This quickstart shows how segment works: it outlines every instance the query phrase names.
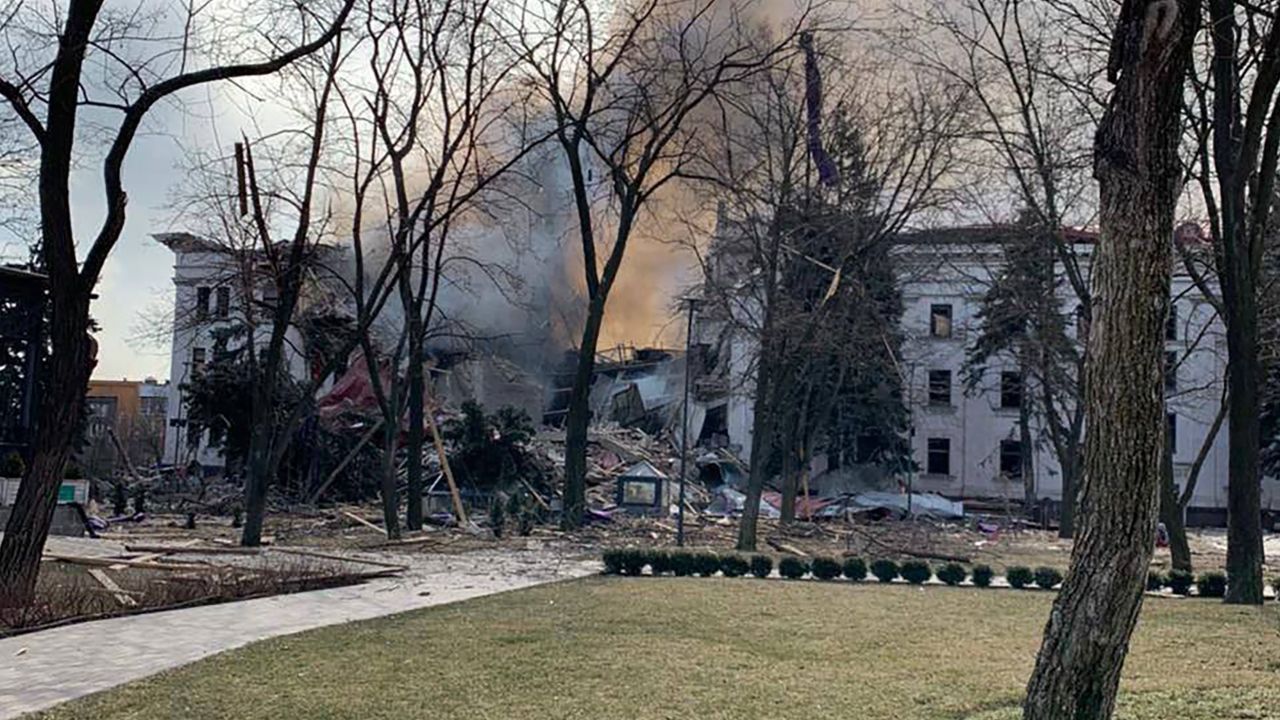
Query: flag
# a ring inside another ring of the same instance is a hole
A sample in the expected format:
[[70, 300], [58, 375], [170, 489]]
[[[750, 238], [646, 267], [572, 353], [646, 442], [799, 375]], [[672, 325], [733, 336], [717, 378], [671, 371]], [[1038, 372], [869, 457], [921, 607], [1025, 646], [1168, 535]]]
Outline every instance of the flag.
[[821, 78], [813, 45], [813, 37], [811, 32], [802, 32], [799, 41], [805, 56], [805, 64], [807, 128], [807, 140], [808, 150], [818, 171], [820, 182], [825, 185], [834, 185], [838, 180], [838, 169], [823, 147], [820, 129], [822, 102]]

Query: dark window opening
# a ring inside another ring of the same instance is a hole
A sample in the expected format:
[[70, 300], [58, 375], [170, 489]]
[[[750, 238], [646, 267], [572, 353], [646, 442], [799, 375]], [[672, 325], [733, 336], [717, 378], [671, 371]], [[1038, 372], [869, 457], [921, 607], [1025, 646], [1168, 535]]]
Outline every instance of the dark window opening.
[[1020, 408], [1023, 401], [1023, 394], [1022, 381], [1020, 373], [1011, 371], [1001, 372], [1000, 397], [1000, 408]]
[[1167, 434], [1166, 441], [1168, 449], [1171, 455], [1177, 453], [1177, 415], [1170, 412], [1167, 416]]
[[927, 473], [933, 475], [950, 475], [950, 438], [929, 438], [927, 442]]
[[930, 317], [930, 332], [933, 338], [948, 338], [952, 337], [952, 306], [949, 304], [935, 304], [931, 306]]
[[230, 287], [218, 287], [216, 295], [216, 313], [218, 318], [225, 318], [229, 317], [230, 311]]
[[1000, 444], [1000, 452], [999, 459], [1001, 475], [1010, 480], [1020, 480], [1022, 476], [1023, 465], [1022, 460], [1022, 444], [1020, 440], [1012, 439], [1003, 439]]
[[192, 376], [200, 374], [204, 368], [206, 360], [206, 348], [193, 348], [192, 352], [191, 371]]
[[197, 292], [196, 315], [198, 320], [205, 320], [209, 318], [210, 310], [211, 288], [207, 287], [198, 287]]
[[928, 377], [929, 404], [937, 406], [951, 406], [951, 370], [930, 370]]
[[1177, 353], [1173, 351], [1169, 351], [1165, 353], [1164, 379], [1165, 388], [1168, 392], [1177, 390], [1177, 368], [1178, 362]]
[[1166, 321], [1165, 334], [1166, 340], [1171, 341], [1177, 340], [1178, 334], [1177, 330], [1178, 322], [1178, 308], [1176, 303], [1171, 303]]

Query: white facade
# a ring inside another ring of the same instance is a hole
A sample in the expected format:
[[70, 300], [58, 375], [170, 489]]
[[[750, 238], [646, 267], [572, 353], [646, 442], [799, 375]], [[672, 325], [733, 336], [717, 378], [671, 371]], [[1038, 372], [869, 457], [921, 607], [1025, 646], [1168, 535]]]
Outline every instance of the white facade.
[[[989, 362], [980, 382], [970, 393], [965, 390], [965, 360], [980, 330], [978, 314], [987, 290], [1004, 263], [999, 244], [974, 239], [968, 230], [964, 242], [916, 242], [897, 245], [893, 254], [904, 306], [902, 329], [905, 337], [900, 360], [913, 426], [913, 456], [920, 470], [908, 479], [914, 491], [938, 493], [953, 498], [1022, 500], [1025, 488], [1015, 469], [1019, 456], [1019, 412], [1013, 391], [1002, 397], [1002, 372], [1016, 373], [1018, 366], [1012, 357]], [[1174, 480], [1181, 489], [1215, 419], [1221, 403], [1226, 354], [1225, 333], [1215, 311], [1180, 266], [1175, 269], [1172, 292], [1175, 322], [1169, 327], [1166, 348], [1176, 378], [1167, 389], [1168, 410], [1174, 430]], [[724, 408], [729, 445], [745, 459], [751, 443], [752, 391], [748, 368], [756, 343], [737, 337], [721, 346], [721, 367], [729, 369], [727, 394], [697, 405], [690, 423], [695, 434], [712, 408]], [[1191, 509], [1220, 510], [1227, 508], [1227, 427], [1225, 421], [1205, 458], [1190, 505]], [[1062, 476], [1053, 448], [1033, 417], [1034, 469], [1036, 498], [1062, 500]], [[712, 315], [699, 319], [694, 334], [705, 343], [725, 326]], [[1280, 481], [1263, 479], [1263, 509], [1280, 509]], [[1086, 274], [1092, 239], [1082, 233], [1075, 246]], [[1064, 281], [1060, 290], [1064, 312], [1074, 318], [1075, 297]], [[1072, 322], [1067, 331], [1075, 337], [1080, 329]], [[950, 322], [935, 321], [936, 314]]]

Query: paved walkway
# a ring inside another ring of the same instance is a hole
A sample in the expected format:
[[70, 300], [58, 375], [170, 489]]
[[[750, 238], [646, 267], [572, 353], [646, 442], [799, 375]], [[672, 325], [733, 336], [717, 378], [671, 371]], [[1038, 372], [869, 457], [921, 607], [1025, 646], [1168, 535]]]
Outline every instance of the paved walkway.
[[395, 556], [412, 566], [402, 577], [382, 579], [361, 585], [82, 623], [0, 640], [0, 720], [19, 716], [196, 661], [201, 658], [267, 638], [430, 606], [444, 604], [598, 572], [598, 562], [567, 559], [546, 551], [506, 553], [483, 552], [449, 556], [435, 555]]

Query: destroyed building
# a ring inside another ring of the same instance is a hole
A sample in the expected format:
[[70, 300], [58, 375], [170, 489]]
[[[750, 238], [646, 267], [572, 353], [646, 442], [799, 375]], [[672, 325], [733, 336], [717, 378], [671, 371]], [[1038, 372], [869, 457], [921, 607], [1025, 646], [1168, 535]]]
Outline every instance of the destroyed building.
[[[913, 490], [957, 499], [1015, 503], [1023, 499], [1022, 449], [1017, 426], [1022, 395], [1037, 390], [1018, 383], [1018, 363], [1009, 355], [992, 364], [974, 388], [966, 387], [963, 376], [966, 354], [977, 338], [983, 297], [1005, 262], [1002, 249], [1014, 230], [1008, 226], [951, 227], [899, 235], [893, 242], [894, 269], [903, 302], [901, 368], [912, 425], [909, 436], [915, 471], [879, 480], [875, 472], [827, 471], [829, 459], [820, 447], [808, 469], [813, 490], [818, 495], [870, 489]], [[1207, 299], [1180, 265], [1175, 269], [1172, 287], [1172, 315], [1166, 332], [1168, 421], [1176, 484], [1181, 488], [1219, 411], [1226, 355], [1224, 330]], [[756, 340], [722, 303], [710, 302], [705, 288], [692, 331], [694, 349], [702, 358], [693, 385], [689, 432], [702, 447], [725, 447], [745, 459], [751, 448]], [[1224, 524], [1227, 504], [1227, 433], [1224, 427], [1208, 449], [1188, 512], [1188, 524]], [[722, 216], [708, 261], [708, 282], [748, 284], [754, 281], [750, 265], [726, 237], [733, 229]], [[1063, 494], [1059, 462], [1036, 419], [1031, 454], [1036, 498], [1060, 503]], [[1085, 269], [1098, 236], [1087, 231], [1063, 230]], [[1069, 289], [1060, 285], [1065, 314], [1072, 320], [1072, 337], [1078, 342], [1086, 333]], [[1263, 510], [1280, 509], [1280, 481], [1266, 477], [1263, 492]]]

